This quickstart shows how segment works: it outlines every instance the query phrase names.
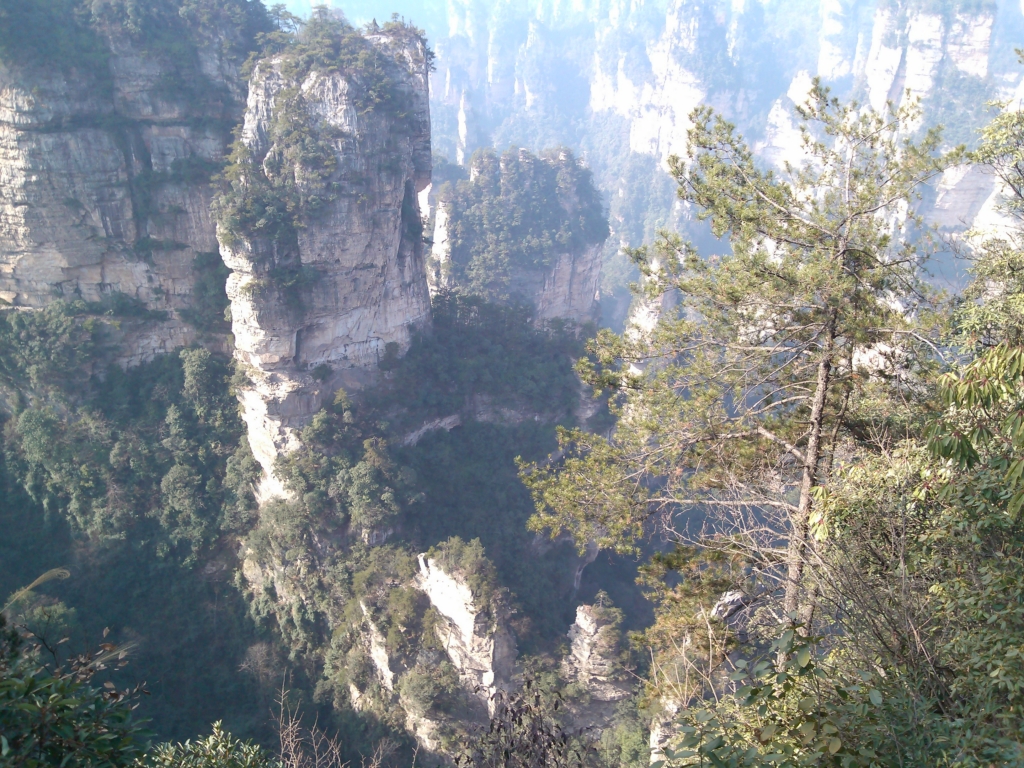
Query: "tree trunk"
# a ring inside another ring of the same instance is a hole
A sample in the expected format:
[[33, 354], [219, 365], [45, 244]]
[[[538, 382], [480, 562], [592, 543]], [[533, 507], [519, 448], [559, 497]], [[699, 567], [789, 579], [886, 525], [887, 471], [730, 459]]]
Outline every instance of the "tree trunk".
[[[805, 450], [799, 500], [796, 512], [791, 517], [791, 530], [787, 556], [787, 576], [784, 600], [784, 608], [787, 623], [791, 625], [798, 620], [808, 625], [813, 612], [813, 605], [802, 605], [800, 600], [801, 586], [809, 534], [809, 520], [812, 503], [812, 490], [816, 483], [821, 450], [821, 436], [826, 402], [829, 388], [836, 331], [837, 311], [832, 309], [827, 325], [821, 360], [818, 365], [816, 387], [811, 407], [809, 437]], [[805, 626], [805, 633], [810, 626]]]

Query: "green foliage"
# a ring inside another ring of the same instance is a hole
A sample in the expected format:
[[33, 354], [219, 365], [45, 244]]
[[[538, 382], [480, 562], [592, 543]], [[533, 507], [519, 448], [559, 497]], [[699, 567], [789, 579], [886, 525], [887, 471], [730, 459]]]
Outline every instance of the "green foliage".
[[456, 757], [456, 765], [460, 767], [477, 766], [483, 768], [584, 768], [593, 754], [593, 746], [584, 731], [565, 727], [560, 716], [561, 700], [557, 695], [551, 696], [532, 679], [523, 682], [521, 690], [511, 693], [500, 690], [491, 697], [491, 704], [494, 714], [486, 728], [480, 728], [470, 743], [463, 745], [463, 752]]
[[109, 662], [118, 658], [118, 650], [111, 645], [98, 655], [83, 655], [63, 664], [45, 665], [42, 656], [44, 649], [8, 628], [4, 615], [0, 612], [0, 761], [11, 768], [44, 768], [48, 766], [69, 766], [73, 768], [117, 768], [133, 765], [135, 759], [142, 754], [143, 742], [140, 726], [133, 716], [134, 702], [142, 691], [119, 691], [111, 683], [98, 688], [91, 684], [94, 677], [105, 670]]
[[175, 744], [169, 743], [158, 745], [142, 760], [138, 761], [137, 768], [279, 768], [280, 764], [257, 745], [232, 738], [231, 734], [225, 732], [221, 723], [216, 721], [213, 725], [211, 734], [207, 737]]
[[[916, 427], [910, 404], [928, 396], [928, 389], [910, 383], [928, 380], [937, 328], [929, 322], [933, 299], [919, 272], [926, 255], [879, 218], [879, 211], [915, 201], [920, 186], [958, 156], [939, 157], [936, 131], [917, 145], [903, 141], [900, 127], [918, 114], [912, 108], [882, 116], [838, 102], [819, 83], [801, 112], [805, 161], [779, 175], [762, 169], [733, 127], [704, 106], [694, 111], [688, 160], [670, 159], [681, 199], [693, 205], [717, 237], [729, 236], [730, 254], [705, 260], [678, 237], [665, 234], [653, 248], [632, 253], [645, 277], [645, 298], [656, 303], [665, 293], [680, 296], [679, 305], [663, 313], [652, 333], [600, 334], [578, 368], [586, 380], [617, 395], [617, 428], [609, 437], [568, 430], [559, 434], [562, 461], [522, 468], [538, 504], [533, 529], [571, 533], [581, 549], [590, 540], [628, 550], [657, 514], [710, 520], [703, 533], [679, 532], [680, 543], [694, 546], [697, 558], [733, 563], [732, 579], [763, 558], [758, 534], [746, 535], [745, 510], [754, 510], [788, 554], [757, 569], [766, 591], [784, 588], [783, 617], [800, 609], [804, 618], [814, 611], [813, 587], [805, 599], [803, 572], [816, 487], [826, 486], [839, 439], [879, 448], [892, 432]], [[876, 350], [878, 362], [861, 362], [863, 350]]]
[[228, 316], [230, 304], [226, 292], [226, 281], [230, 272], [217, 252], [201, 252], [196, 254], [192, 267], [194, 282], [189, 307], [179, 311], [179, 315], [199, 331], [227, 333], [231, 328]]
[[52, 63], [67, 69], [101, 73], [101, 77], [109, 75], [103, 71], [106, 67], [109, 53], [92, 27], [92, 15], [87, 4], [79, 0], [33, 0], [27, 3], [20, 0], [3, 0], [0, 4], [0, 59], [8, 63], [48, 64]]
[[499, 156], [491, 150], [480, 150], [472, 157], [470, 179], [445, 185], [439, 194], [439, 204], [446, 207], [449, 218], [449, 238], [452, 259], [444, 267], [452, 271], [443, 280], [466, 293], [500, 301], [516, 298], [516, 276], [521, 272], [551, 267], [561, 253], [578, 254], [587, 248], [601, 244], [609, 235], [608, 223], [590, 172], [566, 149], [549, 150], [538, 157], [525, 150], [511, 148]]
[[96, 353], [99, 327], [95, 318], [84, 318], [74, 305], [57, 299], [40, 312], [25, 312], [14, 310], [0, 310], [0, 381], [5, 389], [13, 390], [20, 404], [36, 399], [62, 398], [80, 378], [84, 369]]
[[[1024, 764], [1022, 717], [1024, 699], [1022, 558], [1021, 515], [1022, 502], [1020, 449], [1024, 436], [1024, 350], [1020, 347], [1019, 294], [1015, 242], [981, 243], [974, 268], [975, 282], [958, 312], [956, 334], [963, 360], [938, 380], [942, 402], [926, 415], [926, 429], [909, 431], [874, 448], [848, 437], [827, 483], [818, 486], [809, 526], [814, 536], [814, 563], [807, 566], [823, 613], [821, 638], [801, 638], [800, 627], [774, 633], [775, 642], [750, 661], [737, 662], [729, 682], [707, 675], [702, 690], [715, 689], [715, 699], [693, 695], [678, 722], [678, 736], [666, 753], [672, 765], [988, 766]], [[1015, 119], [989, 131], [977, 155], [1014, 178]], [[1009, 208], [1018, 200], [1011, 183]]]
[[[971, 269], [973, 280], [963, 293], [955, 318], [958, 342], [975, 352], [1006, 342], [1019, 346], [1024, 340], [1024, 282], [1020, 276], [1024, 264], [1024, 244], [1018, 227], [1007, 231], [998, 237], [975, 235], [982, 238]], [[1019, 224], [1024, 215], [1024, 114], [1021, 110], [1003, 110], [982, 130], [980, 147], [970, 156], [973, 161], [983, 164], [993, 171], [1003, 184], [1000, 209]]]
[[714, 705], [698, 701], [682, 716], [682, 737], [670, 755], [673, 764], [776, 765], [895, 766], [904, 765], [1021, 765], [1024, 668], [1020, 638], [1024, 635], [1023, 540], [1016, 510], [1018, 492], [1011, 474], [1024, 384], [1020, 348], [1000, 347], [989, 351], [943, 381], [946, 412], [931, 426], [930, 448], [911, 440], [891, 452], [846, 466], [823, 501], [819, 533], [823, 598], [844, 612], [831, 636], [810, 642], [787, 630], [761, 659], [736, 664], [735, 691]]
[[461, 411], [471, 404], [473, 398], [483, 396], [510, 406], [518, 406], [560, 418], [575, 408], [580, 396], [578, 383], [572, 371], [572, 358], [583, 350], [582, 340], [569, 328], [555, 324], [547, 330], [533, 327], [530, 308], [520, 306], [504, 307], [475, 298], [444, 292], [435, 297], [432, 308], [433, 329], [430, 334], [417, 335], [409, 351], [389, 373], [389, 386], [375, 406], [383, 411], [389, 401], [402, 403], [414, 419], [449, 415]]
[[671, 766], [710, 765], [738, 768], [742, 766], [834, 766], [846, 768], [916, 765], [950, 765], [958, 747], [955, 720], [937, 728], [936, 703], [913, 696], [917, 691], [899, 690], [908, 681], [888, 679], [871, 670], [857, 671], [815, 656], [815, 646], [791, 629], [782, 634], [763, 659], [739, 661], [732, 679], [739, 688], [718, 707], [697, 705], [681, 714], [676, 729], [680, 735], [664, 753]]
[[[149, 520], [156, 520], [161, 537], [160, 550], [193, 561], [197, 553], [217, 537], [224, 514], [237, 519], [253, 503], [248, 488], [257, 472], [252, 462], [246, 463], [247, 446], [240, 442], [242, 425], [227, 387], [228, 367], [205, 350], [192, 349], [125, 371], [114, 365], [107, 369], [105, 379], [88, 379], [86, 365], [97, 352], [95, 323], [76, 317], [59, 301], [40, 313], [5, 312], [10, 335], [0, 354], [9, 381], [31, 385], [36, 393], [50, 391], [52, 402], [64, 404], [61, 409], [45, 404], [29, 407], [5, 425], [6, 464], [30, 499], [50, 514], [65, 516], [78, 533], [100, 540], [119, 540], [138, 526], [150, 531]], [[236, 454], [230, 478], [226, 478], [228, 458]], [[34, 361], [23, 355], [36, 347], [40, 352]], [[59, 368], [51, 376], [48, 365]]]
[[470, 588], [474, 600], [482, 607], [487, 606], [496, 594], [498, 589], [498, 583], [493, 564], [487, 558], [479, 538], [466, 542], [459, 537], [454, 536], [429, 549], [426, 556], [436, 561], [447, 574], [461, 577]]
[[[303, 448], [280, 457], [274, 471], [297, 497], [291, 506], [299, 517], [314, 526], [328, 524], [338, 528], [351, 521], [356, 530], [367, 532], [390, 527], [405, 506], [416, 501], [412, 491], [415, 475], [394, 462], [385, 441], [377, 437], [361, 438], [365, 430], [353, 422], [351, 410], [338, 414], [321, 411], [302, 432]], [[301, 538], [306, 529], [301, 525], [294, 533]]]
[[625, 700], [619, 707], [614, 722], [601, 733], [600, 740], [596, 747], [601, 765], [611, 768], [647, 768], [651, 762], [649, 723], [649, 717], [638, 708], [636, 698]]
[[[401, 118], [409, 108], [407, 97], [400, 89], [394, 75], [397, 62], [353, 27], [323, 9], [317, 9], [306, 23], [301, 26], [284, 52], [281, 68], [282, 74], [296, 82], [302, 82], [313, 70], [326, 74], [341, 73], [352, 83], [357, 106], [365, 113], [375, 111]], [[397, 22], [384, 25], [383, 34], [398, 39], [409, 37], [421, 44], [425, 42], [420, 31], [410, 26]]]
[[446, 660], [433, 664], [418, 664], [407, 672], [399, 682], [399, 691], [403, 706], [419, 717], [428, 715], [435, 719], [439, 719], [445, 715], [453, 713], [459, 705], [459, 696], [461, 689], [458, 674], [450, 662]]
[[166, 95], [187, 99], [192, 107], [225, 96], [215, 90], [199, 69], [197, 48], [216, 40], [227, 57], [241, 63], [256, 44], [257, 36], [270, 31], [270, 20], [262, 3], [255, 0], [107, 0], [103, 3], [84, 0], [31, 0], [27, 2], [3, 1], [0, 5], [0, 58], [10, 63], [50, 66], [95, 77], [104, 86], [110, 88], [108, 37], [126, 37], [169, 70], [162, 87]]

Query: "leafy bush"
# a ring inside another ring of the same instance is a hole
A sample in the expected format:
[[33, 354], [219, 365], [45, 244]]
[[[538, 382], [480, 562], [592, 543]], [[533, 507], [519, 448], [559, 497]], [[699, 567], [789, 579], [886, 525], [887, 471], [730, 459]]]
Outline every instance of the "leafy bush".
[[1, 0], [0, 5], [0, 59], [8, 63], [55, 64], [64, 68], [98, 72], [107, 77], [106, 69], [109, 52], [92, 27], [92, 18], [88, 6], [81, 0], [35, 0], [31, 3], [20, 0]]
[[133, 716], [134, 703], [142, 690], [120, 691], [112, 686], [94, 687], [90, 682], [119, 655], [112, 646], [99, 655], [85, 655], [72, 659], [68, 664], [48, 667], [42, 663], [43, 648], [26, 640], [7, 627], [5, 616], [0, 612], [0, 755], [3, 765], [13, 768], [43, 768], [47, 766], [77, 768], [119, 768], [132, 765], [144, 748], [140, 726]]
[[208, 737], [174, 744], [168, 743], [156, 746], [145, 758], [137, 763], [137, 768], [280, 768], [281, 764], [260, 747], [252, 743], [234, 739], [231, 734], [225, 732], [221, 723], [213, 723], [212, 732]]

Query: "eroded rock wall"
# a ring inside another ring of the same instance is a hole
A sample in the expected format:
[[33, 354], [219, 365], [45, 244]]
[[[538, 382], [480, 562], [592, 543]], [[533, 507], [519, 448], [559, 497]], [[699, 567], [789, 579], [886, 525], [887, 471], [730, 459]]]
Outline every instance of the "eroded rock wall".
[[[403, 105], [402, 113], [364, 107], [350, 71], [315, 67], [296, 78], [282, 56], [259, 62], [252, 75], [241, 140], [250, 153], [266, 170], [284, 154], [274, 123], [282, 120], [282, 110], [329, 153], [326, 159], [333, 168], [320, 183], [321, 205], [314, 211], [300, 211], [290, 236], [263, 236], [257, 230], [237, 233], [220, 230], [221, 255], [232, 272], [227, 284], [237, 356], [252, 382], [240, 392], [252, 450], [268, 474], [262, 496], [285, 494], [271, 473], [276, 456], [294, 446], [296, 432], [339, 386], [366, 383], [388, 344], [407, 347], [413, 329], [429, 323], [430, 300], [426, 280], [418, 196], [430, 182], [431, 166], [426, 45], [418, 37], [382, 32], [365, 36], [368, 43], [385, 54], [391, 83]], [[301, 191], [311, 170], [300, 163], [274, 172], [293, 175]]]
[[436, 628], [437, 637], [468, 690], [486, 698], [498, 688], [506, 688], [511, 681], [517, 653], [515, 641], [508, 627], [508, 612], [498, 598], [483, 603], [473, 594], [468, 584], [456, 574], [449, 574], [434, 560], [422, 554], [418, 557], [420, 571], [415, 581], [415, 587], [425, 593], [434, 609], [446, 620]]
[[193, 311], [197, 264], [207, 264], [218, 249], [211, 209], [213, 191], [209, 176], [220, 166], [244, 100], [237, 70], [247, 51], [239, 29], [217, 24], [190, 28], [189, 54], [180, 60], [148, 47], [118, 25], [100, 26], [96, 32], [100, 51], [90, 66], [67, 67], [57, 62], [0, 62], [0, 299], [7, 305], [38, 308], [58, 298], [103, 302], [128, 299], [137, 308], [166, 312], [166, 319], [126, 325], [119, 355], [124, 363], [136, 363], [195, 340], [198, 327], [223, 334], [227, 329], [222, 316], [196, 321]]

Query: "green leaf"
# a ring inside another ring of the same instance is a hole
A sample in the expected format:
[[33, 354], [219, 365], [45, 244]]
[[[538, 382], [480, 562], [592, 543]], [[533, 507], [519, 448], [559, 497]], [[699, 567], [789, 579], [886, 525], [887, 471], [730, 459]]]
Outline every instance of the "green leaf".
[[871, 689], [869, 692], [869, 698], [871, 702], [874, 706], [881, 706], [883, 702], [883, 698], [880, 692], [876, 689]]
[[811, 650], [807, 645], [798, 650], [796, 657], [797, 662], [801, 668], [805, 668], [810, 663], [811, 657]]

